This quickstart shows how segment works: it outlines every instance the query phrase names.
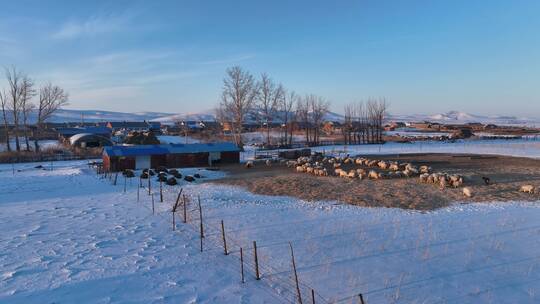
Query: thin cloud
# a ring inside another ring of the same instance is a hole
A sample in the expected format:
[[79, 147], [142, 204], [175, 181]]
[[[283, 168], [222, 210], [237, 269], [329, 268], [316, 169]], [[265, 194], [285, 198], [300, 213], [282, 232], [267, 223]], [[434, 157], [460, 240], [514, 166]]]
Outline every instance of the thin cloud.
[[200, 62], [198, 62], [198, 64], [205, 65], [215, 65], [230, 64], [244, 61], [252, 59], [256, 57], [254, 54], [245, 54], [247, 55], [243, 55], [236, 57], [229, 58], [218, 60], [212, 60]]
[[51, 37], [55, 39], [72, 39], [84, 36], [93, 36], [101, 34], [120, 32], [129, 29], [129, 25], [134, 17], [133, 14], [126, 14], [119, 15], [99, 15], [93, 16], [85, 20], [81, 20], [75, 21], [73, 20], [63, 24], [60, 29], [54, 32]]

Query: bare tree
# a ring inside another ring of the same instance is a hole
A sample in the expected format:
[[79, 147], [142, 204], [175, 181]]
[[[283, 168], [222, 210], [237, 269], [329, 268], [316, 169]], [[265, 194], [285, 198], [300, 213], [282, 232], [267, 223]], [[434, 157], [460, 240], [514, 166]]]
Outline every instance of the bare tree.
[[379, 144], [383, 142], [382, 136], [383, 130], [384, 117], [385, 118], [387, 114], [388, 104], [385, 98], [380, 98], [374, 103], [373, 116], [374, 121], [376, 128], [376, 140]]
[[270, 128], [273, 121], [274, 120], [279, 102], [283, 99], [284, 95], [284, 89], [282, 85], [276, 85], [272, 79], [265, 73], [261, 74], [261, 79], [258, 84], [259, 92], [257, 100], [258, 104], [258, 108], [262, 111], [261, 122], [266, 125], [266, 145], [270, 147]]
[[5, 136], [7, 151], [11, 153], [11, 146], [9, 132], [9, 122], [7, 116], [8, 109], [7, 106], [8, 98], [4, 90], [0, 93], [0, 103], [2, 111], [2, 116], [5, 132]]
[[292, 146], [292, 139], [294, 127], [294, 122], [297, 114], [293, 111], [294, 105], [297, 103], [298, 97], [294, 91], [291, 91], [287, 93], [284, 91], [283, 97], [280, 103], [280, 111], [282, 112], [283, 126], [283, 130], [284, 134], [282, 144], [286, 146]]
[[241, 137], [242, 133], [242, 124], [247, 113], [251, 110], [258, 93], [257, 85], [252, 75], [248, 72], [237, 66], [227, 69], [222, 92], [221, 107], [226, 114], [232, 118], [233, 128], [233, 132], [235, 136], [236, 143], [240, 146], [244, 145]]
[[38, 141], [40, 133], [44, 128], [44, 123], [59, 109], [64, 106], [68, 104], [68, 94], [61, 87], [50, 84], [52, 83], [48, 83], [40, 88], [39, 93], [39, 102], [37, 112], [36, 134], [34, 136], [34, 142], [35, 152], [39, 151], [39, 145]]
[[21, 97], [23, 92], [22, 87], [22, 81], [24, 77], [21, 72], [14, 67], [4, 69], [5, 73], [8, 84], [7, 107], [12, 113], [13, 119], [15, 143], [16, 151], [19, 152], [20, 150], [19, 131], [19, 127], [21, 111]]
[[342, 132], [345, 145], [346, 144], [353, 144], [352, 140], [354, 129], [354, 122], [355, 116], [354, 118], [353, 110], [355, 105], [353, 104], [346, 104], [344, 108], [344, 119], [342, 127]]
[[380, 98], [378, 99], [371, 99], [367, 101], [366, 105], [368, 132], [368, 142], [373, 143], [382, 143], [382, 137], [383, 125], [384, 119], [387, 113], [388, 105], [385, 98]]
[[23, 129], [23, 133], [26, 147], [26, 151], [30, 151], [29, 136], [28, 132], [29, 128], [28, 121], [28, 117], [34, 108], [34, 106], [31, 101], [31, 100], [36, 94], [33, 81], [28, 77], [24, 76], [21, 83], [21, 91], [20, 106], [22, 117]]
[[311, 113], [311, 118], [313, 129], [313, 144], [317, 145], [320, 141], [320, 130], [322, 125], [324, 121], [324, 117], [328, 112], [329, 106], [329, 102], [322, 97], [314, 95], [307, 95], [305, 99], [306, 99], [309, 108]]
[[311, 122], [310, 120], [309, 105], [309, 101], [305, 98], [298, 98], [296, 102], [296, 116], [303, 129], [304, 127], [306, 144], [310, 145], [310, 126]]

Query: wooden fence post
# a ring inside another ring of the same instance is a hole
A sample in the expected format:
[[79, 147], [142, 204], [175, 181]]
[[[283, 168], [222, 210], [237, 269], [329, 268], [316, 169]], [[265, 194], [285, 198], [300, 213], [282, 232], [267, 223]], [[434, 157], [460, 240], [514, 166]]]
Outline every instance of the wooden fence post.
[[200, 252], [203, 252], [203, 238], [202, 225], [199, 227], [201, 227], [200, 234]]
[[291, 253], [292, 263], [294, 274], [296, 287], [298, 300], [299, 303], [302, 304], [302, 300], [301, 293], [299, 285], [298, 277], [296, 267], [293, 248], [292, 245], [293, 244], [289, 242]]
[[140, 187], [137, 187], [137, 202], [141, 201], [140, 200]]
[[254, 253], [255, 270], [256, 276], [256, 280], [260, 280], [260, 275], [259, 270], [258, 259], [257, 250], [256, 241], [253, 241]]
[[159, 178], [160, 182], [160, 202], [163, 202], [163, 195], [162, 182], [163, 184], [161, 177]]
[[150, 171], [149, 172], [150, 168], [148, 171], [148, 195], [151, 195], [151, 177], [149, 173]]
[[183, 190], [182, 187], [177, 197], [177, 199], [174, 205], [173, 204], [172, 213], [172, 219], [173, 231], [175, 231], [175, 226], [176, 228], [175, 221], [175, 213], [178, 207], [179, 201]]
[[311, 289], [311, 292], [312, 304], [315, 304], [315, 296], [314, 289]]
[[204, 238], [203, 221], [202, 207], [201, 206], [200, 196], [198, 194], [198, 204], [200, 219], [200, 232], [201, 238]]
[[187, 196], [183, 195], [183, 222], [186, 223], [187, 223], [187, 202], [186, 197]]
[[360, 292], [359, 296], [360, 304], [365, 304], [363, 297], [363, 296]]
[[152, 204], [152, 211], [154, 215], [155, 213], [155, 208], [154, 199], [154, 195], [152, 192], [151, 196]]
[[227, 244], [226, 240], [224, 224], [223, 220], [221, 220], [222, 237], [223, 238], [224, 252], [225, 255], [228, 255]]
[[117, 185], [118, 173], [118, 171], [115, 175], [114, 182], [115, 187]]
[[124, 193], [126, 193], [127, 183], [127, 178], [124, 174]]
[[244, 275], [244, 269], [243, 254], [243, 250], [241, 246], [240, 249], [240, 253], [241, 269], [241, 280], [243, 284], [245, 282]]

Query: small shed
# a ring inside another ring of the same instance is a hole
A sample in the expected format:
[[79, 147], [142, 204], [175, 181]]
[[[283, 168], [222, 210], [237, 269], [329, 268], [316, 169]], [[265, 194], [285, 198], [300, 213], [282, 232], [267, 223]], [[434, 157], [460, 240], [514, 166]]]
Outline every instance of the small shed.
[[113, 145], [112, 141], [108, 138], [100, 135], [88, 133], [82, 133], [71, 136], [69, 139], [71, 146], [74, 146], [84, 148], [96, 147], [111, 146]]
[[92, 134], [107, 138], [111, 138], [111, 130], [108, 128], [100, 126], [93, 126], [88, 127], [67, 127], [55, 128], [59, 136], [62, 141], [67, 141], [73, 136], [79, 134]]
[[103, 149], [103, 159], [104, 169], [108, 171], [121, 171], [125, 169], [135, 169], [156, 168], [163, 166], [170, 168], [206, 166], [218, 163], [239, 163], [240, 159], [240, 149], [233, 143], [225, 142], [219, 143], [176, 144], [158, 145], [111, 146]]

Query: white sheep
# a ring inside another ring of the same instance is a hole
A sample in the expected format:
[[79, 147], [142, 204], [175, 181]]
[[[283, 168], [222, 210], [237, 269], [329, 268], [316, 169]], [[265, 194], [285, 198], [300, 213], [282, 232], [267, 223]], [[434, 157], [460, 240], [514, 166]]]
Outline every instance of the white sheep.
[[464, 196], [469, 197], [469, 198], [472, 197], [473, 194], [471, 189], [468, 187], [464, 187], [462, 191], [463, 191]]
[[373, 179], [379, 179], [379, 176], [377, 172], [372, 170], [370, 172], [369, 170], [368, 177], [368, 178]]
[[431, 171], [431, 167], [424, 165], [422, 166], [420, 166], [419, 171], [420, 169], [420, 173], [430, 173]]
[[271, 166], [272, 165], [272, 161], [268, 159], [268, 161], [267, 159], [265, 163], [266, 165], [267, 166]]
[[252, 168], [254, 165], [253, 161], [248, 161], [247, 163], [246, 161], [245, 167], [248, 168]]
[[357, 177], [356, 171], [354, 170], [350, 170], [348, 174], [349, 179], [350, 178], [354, 178]]
[[522, 192], [532, 194], [535, 192], [535, 187], [532, 185], [523, 185], [521, 186], [519, 191]]
[[389, 164], [388, 163], [384, 161], [379, 161], [381, 162], [378, 162], [379, 169], [380, 168], [384, 170], [386, 170], [389, 166]]
[[346, 171], [342, 170], [341, 170], [339, 174], [340, 177], [348, 177], [348, 173]]
[[399, 171], [400, 169], [398, 164], [394, 163], [393, 165], [392, 163], [389, 167], [390, 170], [395, 171]]
[[439, 186], [441, 190], [446, 188], [448, 183], [446, 178], [444, 177], [442, 178], [441, 178], [439, 182]]
[[380, 161], [377, 160], [372, 160], [368, 162], [367, 165], [367, 166], [372, 167], [378, 166], [378, 162]]
[[428, 179], [430, 175], [428, 173], [424, 173], [420, 175], [420, 181], [423, 183], [427, 183], [428, 181]]

